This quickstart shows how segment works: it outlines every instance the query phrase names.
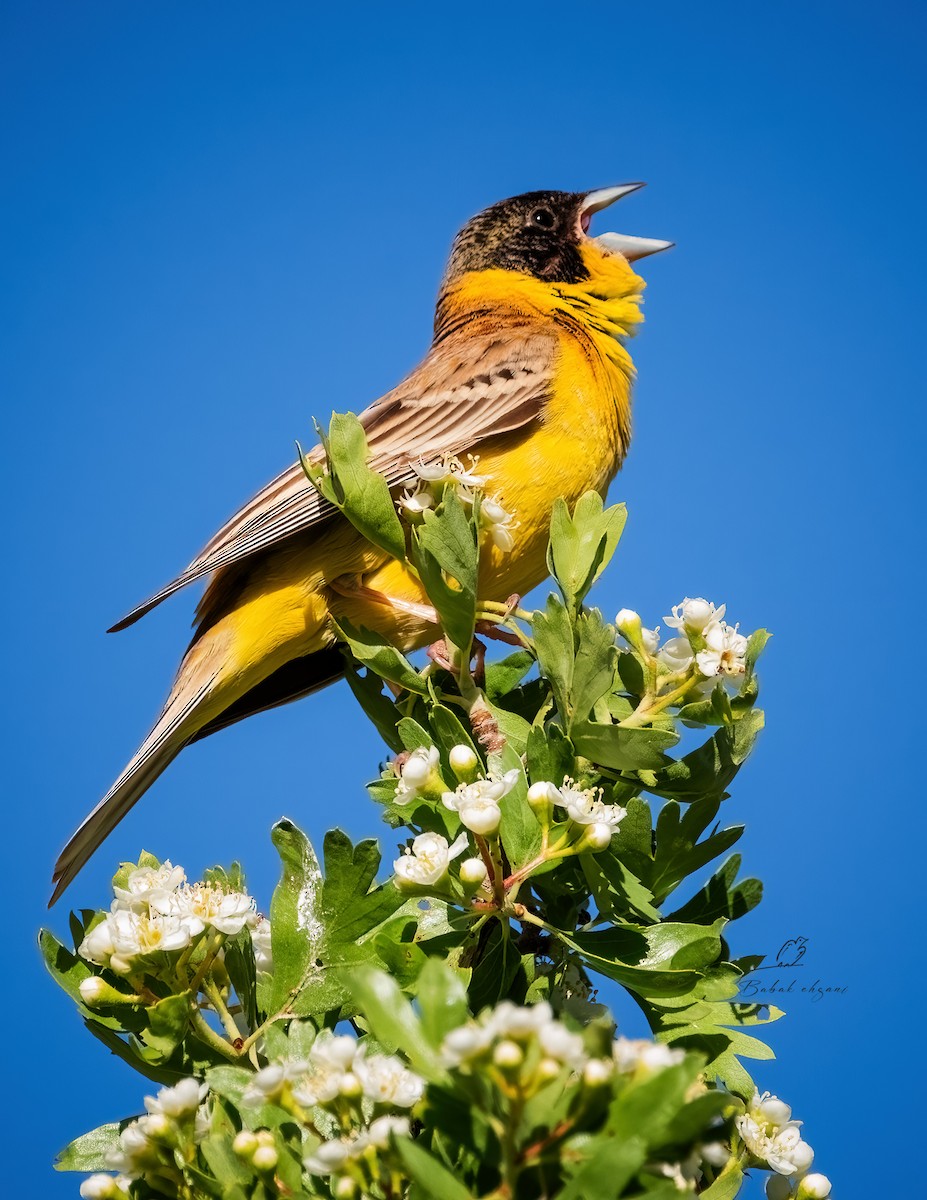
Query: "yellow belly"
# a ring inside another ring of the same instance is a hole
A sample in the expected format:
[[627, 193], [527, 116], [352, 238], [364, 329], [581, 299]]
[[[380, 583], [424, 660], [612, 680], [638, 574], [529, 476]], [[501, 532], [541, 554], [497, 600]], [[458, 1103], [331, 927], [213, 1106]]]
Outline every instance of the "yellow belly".
[[[543, 581], [550, 516], [555, 499], [562, 495], [571, 506], [588, 489], [604, 494], [624, 455], [617, 405], [628, 403], [628, 376], [572, 339], [563, 339], [556, 375], [557, 387], [545, 410], [544, 421], [527, 435], [507, 435], [480, 446], [478, 473], [487, 477], [486, 494], [496, 495], [515, 518], [515, 549], [505, 554], [489, 543], [482, 549], [480, 599], [503, 601], [512, 593], [524, 594]], [[234, 609], [222, 622], [230, 636], [226, 648], [232, 675], [249, 680], [256, 671], [262, 678], [292, 658], [308, 654], [334, 640], [329, 617], [346, 617], [354, 624], [378, 631], [388, 640], [409, 650], [427, 643], [435, 634], [434, 626], [420, 614], [401, 605], [429, 605], [417, 580], [399, 563], [387, 559], [344, 522], [336, 522], [308, 542], [281, 548], [256, 569]], [[400, 601], [395, 607], [334, 591], [327, 585], [344, 576], [356, 578], [365, 587]]]

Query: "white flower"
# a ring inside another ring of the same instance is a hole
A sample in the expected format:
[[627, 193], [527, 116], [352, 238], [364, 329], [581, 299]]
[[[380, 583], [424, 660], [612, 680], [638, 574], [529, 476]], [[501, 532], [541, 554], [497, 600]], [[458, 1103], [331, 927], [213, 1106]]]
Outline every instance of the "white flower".
[[386, 1149], [391, 1137], [408, 1137], [410, 1130], [410, 1124], [408, 1118], [385, 1115], [372, 1121], [366, 1134], [366, 1144], [379, 1149]]
[[804, 1176], [800, 1181], [797, 1195], [800, 1200], [827, 1200], [831, 1193], [832, 1183], [825, 1175], [818, 1173], [813, 1173]]
[[480, 521], [489, 531], [495, 546], [504, 553], [510, 552], [514, 546], [514, 539], [511, 531], [513, 527], [513, 515], [507, 511], [495, 499], [485, 499], [480, 506]]
[[735, 1124], [749, 1152], [758, 1160], [766, 1162], [771, 1169], [783, 1175], [793, 1175], [805, 1170], [812, 1164], [813, 1152], [810, 1146], [801, 1140], [800, 1122], [790, 1121], [782, 1126], [766, 1123], [750, 1114], [757, 1111], [752, 1109], [737, 1118]]
[[110, 913], [85, 937], [78, 951], [81, 956], [99, 965], [108, 966], [122, 974], [129, 974], [134, 959], [160, 952], [172, 952], [186, 947], [191, 941], [190, 931], [178, 917], [164, 915], [150, 916], [129, 909], [118, 909]]
[[651, 656], [655, 654], [659, 645], [659, 625], [653, 629], [642, 627], [641, 632], [641, 637], [644, 649]]
[[189, 929], [192, 936], [196, 936], [207, 926], [225, 935], [237, 935], [255, 914], [255, 900], [245, 893], [226, 890], [218, 884], [197, 883], [193, 885], [186, 885], [177, 892], [153, 897], [152, 904], [158, 911], [180, 918]]
[[554, 1019], [551, 1005], [545, 1001], [529, 1006], [519, 1006], [509, 1001], [501, 1001], [488, 1015], [484, 1014], [486, 1026], [494, 1037], [525, 1040], [536, 1034]]
[[447, 1066], [458, 1066], [484, 1054], [493, 1040], [492, 1031], [483, 1026], [472, 1024], [466, 1024], [452, 1030], [445, 1036], [441, 1049], [442, 1058]]
[[672, 673], [681, 673], [687, 670], [692, 664], [694, 657], [691, 647], [687, 639], [683, 637], [675, 637], [668, 640], [660, 649], [657, 655], [658, 661]]
[[618, 1036], [613, 1043], [612, 1052], [617, 1069], [621, 1072], [631, 1072], [639, 1069], [648, 1074], [653, 1073], [678, 1064], [684, 1059], [684, 1052], [680, 1049], [673, 1049], [664, 1044], [644, 1039], [630, 1039]]
[[403, 1108], [411, 1107], [423, 1096], [424, 1082], [418, 1075], [407, 1069], [399, 1058], [389, 1055], [366, 1055], [363, 1045], [356, 1055], [353, 1070], [362, 1086], [364, 1095], [373, 1102], [390, 1104]]
[[447, 454], [442, 460], [428, 463], [422, 461], [412, 465], [412, 469], [423, 482], [433, 485], [453, 484], [466, 489], [481, 489], [486, 483], [486, 477], [476, 475], [473, 469], [478, 461], [471, 457], [471, 469], [466, 469], [460, 459]]
[[755, 1092], [748, 1108], [750, 1115], [759, 1122], [780, 1127], [788, 1123], [791, 1118], [791, 1108], [782, 1100], [768, 1092], [761, 1094]]
[[450, 847], [446, 839], [439, 834], [427, 832], [416, 837], [413, 842], [393, 864], [397, 885], [402, 889], [428, 888], [436, 886], [447, 874], [449, 862], [460, 855], [469, 845], [468, 834], [462, 833]]
[[265, 917], [259, 916], [255, 913], [247, 923], [249, 927], [255, 962], [256, 973], [271, 973], [273, 969], [271, 922]]
[[546, 1056], [575, 1070], [581, 1069], [586, 1061], [586, 1054], [581, 1036], [570, 1031], [560, 1021], [553, 1020], [542, 1025], [538, 1032], [538, 1038], [543, 1052]]
[[400, 769], [400, 777], [393, 803], [404, 805], [417, 798], [430, 779], [438, 764], [440, 755], [436, 747], [418, 747], [409, 756]]
[[313, 1175], [329, 1175], [337, 1173], [352, 1156], [353, 1143], [341, 1140], [332, 1140], [321, 1143], [310, 1156], [306, 1157], [304, 1164], [307, 1171]]
[[147, 911], [152, 896], [162, 893], [172, 892], [187, 880], [183, 867], [173, 867], [168, 859], [159, 868], [147, 867], [136, 868], [129, 874], [124, 887], [114, 886], [116, 901], [114, 908], [128, 908], [143, 912]]
[[146, 1096], [144, 1100], [145, 1108], [149, 1114], [159, 1113], [174, 1119], [180, 1119], [195, 1114], [200, 1104], [205, 1098], [208, 1088], [205, 1083], [201, 1084], [193, 1077], [183, 1079], [172, 1087], [165, 1087], [158, 1092], [156, 1097]]
[[722, 674], [729, 676], [743, 675], [745, 671], [745, 657], [748, 643], [746, 638], [737, 632], [737, 627], [720, 622], [710, 626], [704, 633], [706, 647], [696, 655], [699, 669], [703, 675], [709, 678]]
[[583, 1069], [583, 1082], [590, 1087], [597, 1087], [602, 1086], [610, 1080], [614, 1071], [614, 1065], [611, 1061], [604, 1059], [592, 1059], [586, 1063]]
[[498, 829], [501, 818], [499, 802], [515, 785], [520, 775], [519, 769], [513, 769], [500, 778], [481, 779], [471, 783], [461, 783], [454, 792], [443, 792], [443, 803], [449, 809], [457, 812], [463, 825], [478, 835], [485, 836], [493, 833]]
[[242, 1104], [246, 1107], [256, 1107], [278, 1099], [287, 1083], [300, 1077], [309, 1067], [308, 1061], [300, 1060], [287, 1060], [285, 1061], [272, 1063], [256, 1072], [242, 1096]]
[[621, 806], [603, 803], [601, 788], [579, 789], [574, 786], [572, 779], [566, 778], [561, 788], [555, 790], [557, 795], [552, 797], [555, 804], [566, 809], [568, 817], [577, 824], [586, 825], [603, 824], [614, 830], [627, 814], [627, 810]]
[[602, 851], [610, 845], [616, 827], [600, 820], [586, 826], [583, 834], [576, 847], [578, 852], [589, 852], [596, 853]]
[[[82, 1182], [79, 1189], [79, 1195], [85, 1200], [113, 1200], [124, 1193], [125, 1188], [120, 1185], [120, 1179], [108, 1174], [95, 1173]], [[126, 1188], [130, 1181], [123, 1176]]]
[[688, 630], [695, 633], [701, 633], [711, 622], [721, 622], [727, 607], [723, 605], [716, 609], [714, 605], [702, 598], [693, 598], [685, 597], [682, 603], [673, 607], [671, 616], [664, 617], [665, 624], [672, 628]]
[[403, 514], [410, 523], [417, 523], [421, 518], [424, 512], [434, 507], [434, 497], [427, 488], [420, 487], [415, 490], [406, 491], [398, 500]]
[[131, 1177], [136, 1176], [147, 1166], [157, 1162], [159, 1157], [159, 1149], [157, 1143], [171, 1127], [163, 1115], [157, 1114], [152, 1116], [142, 1116], [121, 1131], [118, 1140], [118, 1145], [107, 1152], [105, 1157], [107, 1165]]

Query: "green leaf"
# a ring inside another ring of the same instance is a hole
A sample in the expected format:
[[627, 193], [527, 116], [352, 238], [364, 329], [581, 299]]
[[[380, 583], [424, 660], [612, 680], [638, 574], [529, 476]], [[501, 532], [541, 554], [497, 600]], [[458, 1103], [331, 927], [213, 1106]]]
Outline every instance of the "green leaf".
[[553, 508], [547, 559], [549, 572], [555, 577], [571, 612], [577, 612], [588, 591], [613, 555], [623, 530], [627, 514], [624, 504], [614, 506], [604, 511], [601, 495], [594, 491], [588, 491], [577, 502], [571, 519], [564, 499], [558, 499]]
[[142, 1035], [145, 1044], [149, 1052], [146, 1056], [149, 1062], [162, 1063], [170, 1059], [174, 1052], [183, 1041], [190, 1026], [193, 997], [189, 991], [181, 994], [169, 996], [146, 1009], [148, 1027]]
[[382, 681], [371, 669], [362, 674], [355, 669], [353, 662], [346, 663], [345, 678], [359, 704], [377, 730], [386, 745], [396, 754], [404, 748], [397, 732], [398, 712], [393, 703], [391, 698], [383, 693]]
[[553, 723], [544, 728], [533, 726], [527, 740], [526, 752], [528, 775], [531, 782], [548, 781], [559, 787], [565, 778], [575, 776], [576, 772], [573, 746], [559, 725]]
[[263, 1008], [270, 1013], [278, 1011], [306, 977], [310, 964], [316, 960], [325, 931], [321, 905], [322, 873], [314, 850], [305, 835], [289, 819], [283, 818], [273, 826], [271, 839], [281, 859], [282, 869], [281, 878], [273, 894], [270, 911], [272, 950], [274, 969], [265, 991], [259, 980], [259, 992]]
[[524, 865], [539, 853], [542, 835], [540, 826], [534, 813], [527, 802], [528, 786], [520, 756], [512, 746], [507, 744], [498, 758], [497, 770], [503, 773], [513, 770], [518, 771], [518, 778], [512, 789], [500, 801], [501, 816], [500, 836], [511, 866], [515, 869]]
[[486, 665], [485, 694], [489, 702], [497, 702], [503, 699], [513, 688], [517, 686], [534, 665], [536, 659], [529, 650], [519, 650], [497, 662]]
[[396, 1137], [394, 1141], [395, 1148], [409, 1177], [421, 1190], [421, 1196], [430, 1200], [473, 1200], [472, 1195], [456, 1177], [418, 1142], [402, 1137]]
[[445, 1036], [467, 1020], [469, 1013], [466, 988], [460, 973], [436, 958], [429, 958], [425, 964], [417, 981], [417, 996], [421, 1012], [422, 1031], [430, 1044], [435, 1048], [439, 1048]]
[[655, 794], [686, 802], [706, 796], [722, 797], [744, 761], [751, 751], [757, 735], [764, 725], [764, 715], [761, 709], [753, 709], [746, 713], [729, 728], [722, 728], [697, 749], [657, 771], [654, 779], [645, 786]]
[[704, 886], [685, 904], [669, 916], [667, 920], [693, 922], [704, 924], [722, 916], [732, 921], [744, 915], [758, 905], [762, 898], [763, 886], [759, 879], [749, 878], [735, 884], [736, 876], [741, 864], [741, 855], [735, 854], [730, 856]]
[[618, 1142], [614, 1137], [602, 1136], [587, 1140], [582, 1149], [588, 1156], [567, 1184], [558, 1194], [558, 1200], [612, 1200], [623, 1193], [624, 1189], [646, 1160], [647, 1144], [643, 1137], [633, 1135]]
[[617, 656], [614, 627], [606, 624], [599, 611], [594, 609], [579, 616], [576, 621], [577, 646], [571, 688], [571, 721], [587, 717], [599, 699], [611, 690], [615, 679]]
[[402, 1050], [415, 1070], [429, 1079], [441, 1077], [444, 1073], [439, 1055], [423, 1035], [421, 1023], [410, 1002], [403, 994], [395, 980], [384, 971], [368, 966], [351, 970], [347, 977], [347, 985], [375, 1038], [388, 1051]]
[[507, 922], [493, 920], [483, 931], [468, 990], [472, 1012], [476, 1013], [507, 998], [521, 1003], [527, 986], [527, 978], [524, 972], [523, 956], [516, 945]]
[[651, 728], [623, 728], [619, 726], [582, 721], [573, 726], [571, 736], [577, 752], [601, 766], [621, 771], [652, 770], [663, 767], [667, 762], [665, 751], [679, 740], [679, 735], [674, 731]]
[[701, 1193], [701, 1200], [732, 1200], [739, 1195], [744, 1176], [743, 1169], [739, 1160], [735, 1157], [731, 1157], [719, 1175], [708, 1188]]
[[425, 511], [423, 524], [413, 528], [410, 554], [428, 596], [438, 613], [445, 633], [454, 645], [469, 655], [474, 633], [479, 554], [476, 521], [468, 515], [455, 491], [448, 487], [437, 511]]
[[348, 620], [343, 618], [333, 623], [340, 637], [347, 645], [356, 661], [381, 678], [390, 681], [411, 692], [421, 695], [427, 695], [427, 684], [425, 680], [406, 658], [395, 648], [383, 642], [379, 635], [366, 629], [353, 626]]
[[574, 665], [574, 650], [573, 631], [568, 611], [557, 597], [552, 594], [548, 596], [545, 610], [534, 614], [532, 629], [541, 673], [549, 682], [553, 691], [557, 708], [565, 725], [572, 719], [571, 697]]
[[119, 1123], [113, 1122], [101, 1126], [73, 1140], [57, 1156], [54, 1166], [57, 1171], [70, 1171], [93, 1172], [111, 1170], [107, 1161], [108, 1152], [118, 1149], [120, 1129], [128, 1122]]
[[307, 476], [322, 495], [338, 507], [356, 529], [368, 540], [394, 558], [403, 561], [406, 555], [405, 534], [386, 480], [368, 466], [368, 446], [363, 426], [353, 413], [332, 415], [327, 438], [323, 437], [327, 458], [327, 473], [320, 467], [310, 463], [300, 450], [300, 459]]

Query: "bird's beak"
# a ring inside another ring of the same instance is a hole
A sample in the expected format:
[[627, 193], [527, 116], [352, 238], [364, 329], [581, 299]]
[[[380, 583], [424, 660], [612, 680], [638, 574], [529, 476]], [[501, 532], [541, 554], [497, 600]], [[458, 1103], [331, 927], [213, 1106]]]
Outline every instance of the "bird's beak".
[[[674, 243], [669, 241], [639, 237], [611, 232], [607, 232], [590, 239], [608, 253], [618, 253], [630, 262], [672, 247]], [[641, 181], [592, 191], [586, 194], [580, 206], [580, 227], [582, 235], [587, 236], [592, 215], [645, 186]]]

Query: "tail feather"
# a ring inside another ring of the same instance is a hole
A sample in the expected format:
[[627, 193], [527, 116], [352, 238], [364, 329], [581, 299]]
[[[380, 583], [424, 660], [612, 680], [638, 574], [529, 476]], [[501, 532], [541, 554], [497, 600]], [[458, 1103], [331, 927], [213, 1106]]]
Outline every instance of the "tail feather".
[[199, 706], [214, 682], [214, 675], [191, 692], [181, 689], [174, 692], [159, 719], [135, 755], [106, 795], [76, 830], [57, 860], [53, 873], [54, 891], [48, 905], [53, 905], [93, 854], [137, 801], [180, 752], [196, 731], [189, 718]]

